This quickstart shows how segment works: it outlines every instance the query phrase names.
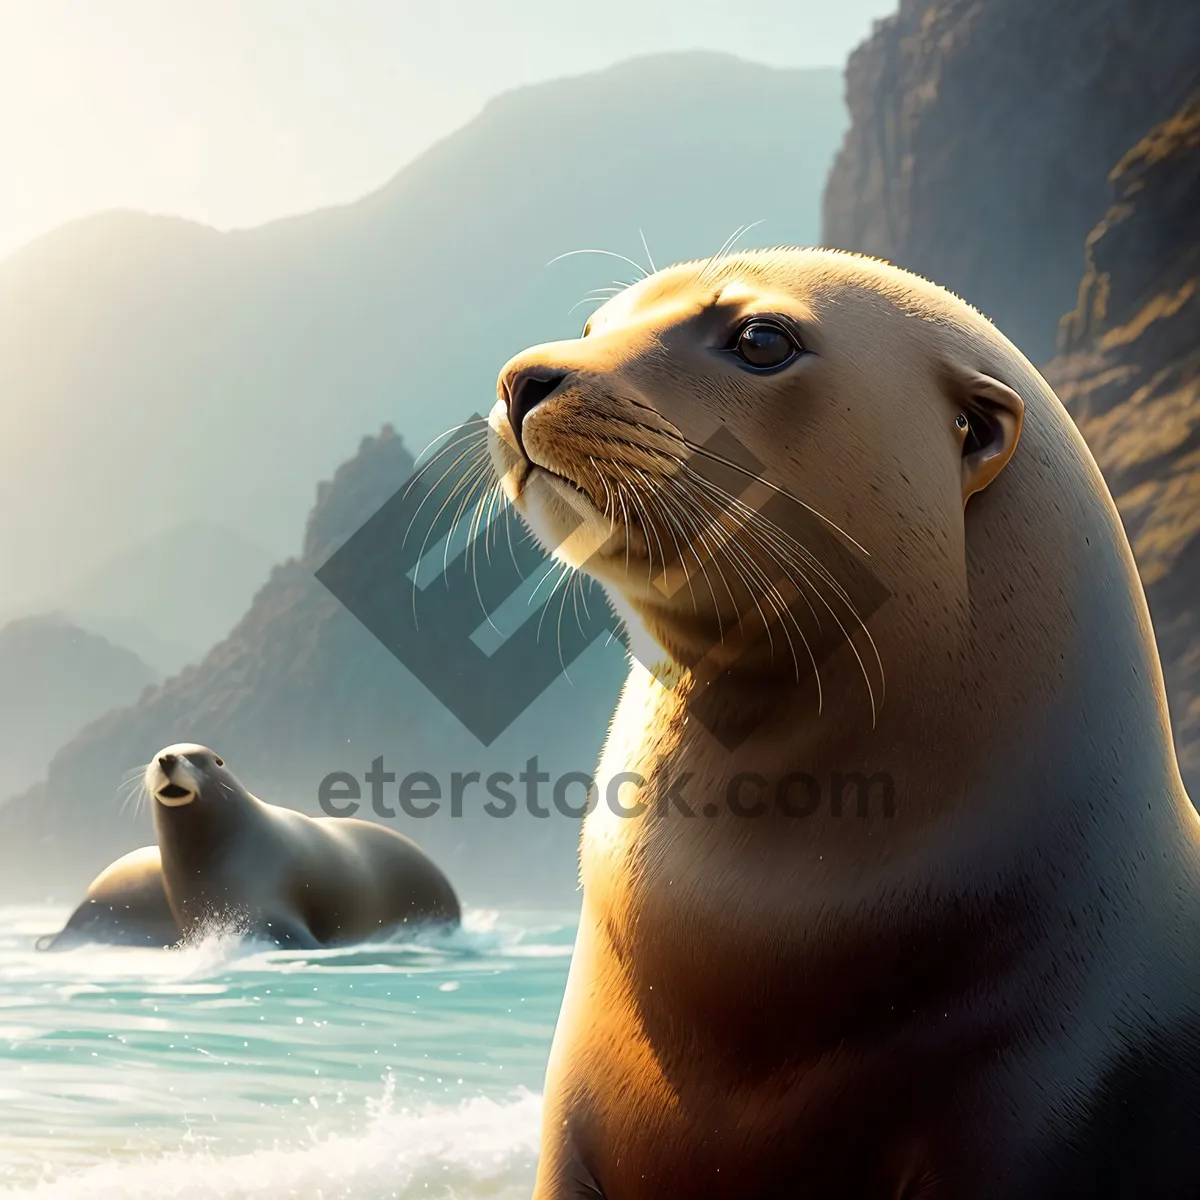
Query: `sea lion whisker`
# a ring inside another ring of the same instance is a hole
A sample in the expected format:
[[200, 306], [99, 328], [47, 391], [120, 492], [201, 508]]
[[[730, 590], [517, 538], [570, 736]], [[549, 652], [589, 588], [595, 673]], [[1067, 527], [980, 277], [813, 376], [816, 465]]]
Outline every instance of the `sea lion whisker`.
[[576, 581], [578, 584], [579, 598], [582, 603], [585, 615], [590, 622], [591, 616], [587, 598], [587, 584], [582, 574], [576, 571]]
[[[774, 648], [774, 641], [770, 633], [770, 623], [758, 602], [752, 581], [748, 578], [742, 561], [732, 555], [733, 538], [726, 539], [717, 549], [725, 552], [726, 558], [749, 595], [762, 620], [773, 654]], [[730, 598], [738, 618], [739, 629], [743, 628], [741, 608], [734, 599], [731, 591]], [[697, 512], [704, 517], [712, 516], [697, 507]], [[718, 512], [718, 525], [723, 515]]]
[[[570, 676], [563, 656], [562, 641], [562, 621], [568, 596], [573, 594], [574, 585], [579, 577], [577, 572], [571, 571], [571, 582], [563, 590], [560, 602], [556, 626], [556, 638], [560, 670], [570, 686], [574, 686], [573, 681]], [[578, 623], [578, 612], [576, 608], [576, 618]]]
[[114, 790], [115, 794], [120, 795], [123, 791], [127, 796], [140, 781], [141, 773], [144, 773], [145, 768], [144, 766], [139, 774], [128, 773], [124, 779], [119, 782]]
[[549, 260], [545, 265], [548, 267], [569, 257], [585, 254], [597, 254], [616, 258], [625, 262], [641, 273], [641, 278], [648, 278], [649, 274], [640, 264], [624, 255], [611, 251], [593, 248], [585, 248], [565, 252]]
[[[402, 544], [406, 543], [418, 516], [429, 499], [461, 462], [472, 454], [477, 454], [482, 450], [486, 452], [486, 442], [487, 432], [485, 429], [479, 439], [479, 445], [469, 446], [459, 454], [421, 499], [405, 531]], [[418, 477], [414, 476], [405, 487], [405, 494], [410, 490]], [[443, 452], [439, 452], [438, 456], [423, 468], [421, 474], [432, 465]], [[463, 440], [471, 439], [463, 439], [454, 445], [461, 445]]]
[[[697, 473], [693, 473], [697, 481], [710, 491], [717, 494], [722, 503], [727, 503], [742, 510], [747, 518], [745, 530], [748, 535], [757, 540], [764, 550], [775, 555], [777, 565], [784, 569], [794, 557], [793, 549], [815, 568], [821, 581], [826, 583], [845, 606], [867, 639], [877, 664], [880, 676], [879, 707], [883, 703], [886, 693], [886, 673], [879, 650], [874, 638], [850, 597], [816, 555], [759, 512]], [[833, 609], [798, 562], [791, 562], [792, 566], [809, 586], [818, 600], [829, 612], [858, 656], [853, 640]], [[859, 662], [872, 697], [873, 728], [876, 706], [870, 681], [860, 656]], [[774, 549], [769, 545], [772, 541], [776, 543]]]
[[618, 496], [620, 500], [623, 524], [626, 531], [625, 542], [625, 567], [627, 574], [630, 568], [630, 554], [631, 544], [630, 531], [631, 527], [624, 495], [624, 488], [622, 484], [617, 483]]
[[[785, 603], [777, 585], [773, 585], [761, 565], [755, 559], [749, 548], [738, 543], [737, 537], [741, 530], [737, 527], [726, 531], [730, 536], [723, 540], [723, 548], [732, 562], [734, 550], [740, 555], [740, 560], [754, 577], [754, 581], [763, 587], [765, 594], [781, 619], [786, 610], [812, 661], [813, 656], [802, 628]], [[692, 500], [697, 512], [704, 517], [711, 528], [714, 523], [719, 526], [728, 519], [728, 514], [719, 507], [714, 513], [704, 509], [703, 501], [707, 498], [693, 495]], [[821, 700], [821, 687], [819, 675], [813, 660], [814, 672], [817, 678], [819, 711]], [[815, 618], [815, 612], [801, 590], [797, 588], [798, 593], [808, 606]], [[795, 656], [795, 647], [792, 643], [793, 656], [798, 678], [799, 664]], [[751, 584], [744, 569], [741, 576], [749, 588]], [[790, 633], [784, 628], [785, 635], [791, 644]], [[682, 481], [673, 481], [682, 491]]]
[[[767, 637], [772, 662], [774, 658], [774, 639], [771, 633], [771, 624], [759, 603], [752, 580], [747, 576], [745, 568], [732, 553], [733, 542], [729, 539], [719, 549], [725, 553], [726, 557], [738, 580], [744, 587], [761, 619], [764, 631]], [[738, 606], [739, 629], [744, 630], [740, 606]]]
[[683, 437], [683, 442], [690, 452], [718, 463], [738, 472], [791, 501], [806, 509], [836, 532], [864, 555], [870, 557], [869, 553], [861, 544], [842, 528], [815, 508], [786, 490], [754, 472], [729, 459], [691, 441]]
[[[140, 785], [136, 785], [136, 781], [130, 781], [135, 784], [127, 789], [121, 799], [119, 810], [119, 815], [123, 817], [129, 809], [130, 805], [138, 791]], [[136, 817], [136, 806], [134, 810], [130, 815]]]
[[[864, 678], [871, 708], [873, 729], [877, 721], [878, 709], [885, 695], [886, 676], [878, 649], [873, 637], [847, 595], [836, 583], [830, 573], [822, 567], [823, 579], [833, 587], [867, 638], [876, 659], [880, 674], [880, 696], [877, 703], [871, 680], [863, 659], [853, 638], [835, 610], [821, 593], [799, 563], [786, 561], [780, 557], [780, 551], [765, 540], [762, 532], [749, 526], [743, 526], [741, 530], [756, 540], [763, 551], [772, 555], [775, 565], [783, 570], [816, 619], [816, 614], [799, 584], [787, 571], [788, 566], [799, 573], [802, 581], [808, 585], [817, 600], [831, 616], [854, 654]], [[769, 531], [774, 531], [785, 537], [785, 533], [763, 517], [762, 524]], [[721, 499], [737, 505], [737, 498], [722, 492]], [[807, 555], [820, 565], [819, 560], [806, 551]], [[747, 509], [752, 515], [754, 509]]]
[[581, 299], [571, 306], [567, 311], [568, 316], [574, 313], [577, 309], [585, 304], [590, 303], [600, 306], [607, 301], [607, 297], [593, 297], [589, 296]]
[[[770, 634], [770, 624], [757, 601], [754, 589], [756, 585], [762, 589], [763, 595], [775, 613], [792, 654], [797, 683], [800, 677], [800, 665], [787, 623], [789, 617], [804, 646], [813, 666], [818, 692], [818, 713], [822, 710], [823, 698], [822, 687], [814, 656], [798, 620], [785, 600], [777, 584], [772, 583], [766, 572], [747, 547], [738, 540], [739, 530], [735, 528], [723, 543], [722, 548], [731, 562], [736, 565], [740, 576], [763, 619], [773, 657], [774, 641]], [[718, 523], [728, 519], [728, 514], [718, 508], [714, 515]]]
[[[495, 625], [482, 597], [478, 576], [478, 524], [486, 501], [489, 508], [494, 506], [496, 494], [502, 490], [499, 480], [494, 480], [481, 495], [476, 505], [474, 517], [468, 527], [468, 551], [470, 558], [472, 579], [475, 593], [486, 622], [497, 634], [503, 635], [502, 631]], [[490, 563], [490, 550], [487, 545], [488, 529], [485, 525], [483, 536], [486, 560]]]
[[[505, 517], [505, 533], [512, 563], [515, 569], [519, 571], [520, 567], [518, 563], [512, 538], [512, 522], [514, 511], [510, 502], [504, 509]], [[535, 536], [529, 528], [521, 524], [522, 535], [527, 541]]]
[[591, 289], [589, 293], [572, 305], [568, 311], [568, 315], [583, 305], [590, 302], [600, 305], [607, 302], [633, 284], [629, 282], [614, 280], [611, 286], [604, 286]]
[[490, 564], [490, 550], [493, 539], [498, 545], [500, 537], [498, 528], [503, 517], [505, 534], [514, 568], [519, 569], [511, 534], [511, 524], [514, 514], [514, 509], [505, 492], [501, 480], [497, 478], [494, 492], [485, 521], [485, 553]]
[[[819, 603], [823, 606], [833, 619], [844, 639], [854, 655], [864, 679], [867, 688], [872, 718], [872, 729], [877, 724], [877, 705], [873, 686], [864, 661], [853, 638], [834, 609], [798, 565], [794, 568], [800, 573], [803, 580], [808, 583]], [[815, 618], [816, 614], [807, 598], [799, 588], [795, 580], [788, 575], [788, 579], [808, 605]], [[851, 610], [874, 648], [874, 640], [851, 605]], [[775, 564], [786, 570], [785, 566], [777, 560]], [[876, 659], [880, 658], [876, 649]], [[883, 670], [880, 662], [881, 676]]]
[[[745, 475], [810, 512], [869, 558], [869, 553], [850, 535], [817, 510], [791, 493], [732, 461], [716, 455], [705, 447], [696, 445], [674, 429], [632, 420], [627, 417], [613, 415], [618, 423], [678, 442], [683, 451], [711, 459]], [[756, 510], [714, 483], [695, 469], [685, 458], [662, 447], [648, 445], [644, 442], [605, 435], [604, 440], [610, 444], [627, 447], [647, 456], [659, 458], [689, 472], [711, 488], [715, 488], [732, 503], [737, 504], [760, 519], [764, 519]], [[656, 412], [653, 408], [631, 398], [626, 398], [629, 403], [650, 412]], [[805, 553], [809, 553], [799, 544], [795, 543]]]
[[737, 227], [725, 240], [720, 247], [706, 262], [697, 277], [697, 284], [704, 285], [710, 277], [710, 273], [723, 258], [727, 250], [731, 247], [746, 228], [744, 224]]
[[424, 557], [427, 544], [441, 517], [457, 495], [461, 493], [461, 500], [444, 536], [443, 557], [443, 579], [449, 587], [449, 551], [456, 535], [461, 518], [480, 485], [487, 478], [488, 464], [478, 457], [468, 464], [462, 475], [455, 483], [434, 516], [424, 539], [414, 572], [414, 587], [420, 563]]
[[[853, 611], [853, 606], [845, 593], [817, 558], [773, 523], [729, 493], [697, 475], [693, 482], [704, 487], [721, 512], [726, 513], [733, 519], [732, 510], [737, 512], [740, 519], [735, 527], [737, 536], [745, 535], [757, 546], [771, 556], [773, 563], [788, 573], [789, 568], [799, 574], [802, 582], [815, 592], [817, 588], [804, 569], [806, 561], [816, 572], [818, 577], [829, 584]], [[808, 606], [819, 628], [819, 618], [801, 588], [801, 596]], [[800, 589], [800, 584], [788, 574], [793, 584]]]
[[[646, 493], [648, 502], [655, 504], [659, 511], [666, 518], [669, 534], [674, 544], [676, 560], [684, 576], [692, 601], [693, 611], [698, 613], [698, 601], [691, 580], [691, 574], [683, 565], [683, 552], [675, 532], [674, 523], [662, 495], [655, 492], [639, 468], [634, 468], [647, 484]], [[662, 577], [665, 582], [670, 564], [666, 562], [665, 553]]]
[[[873, 636], [849, 595], [818, 557], [764, 515], [728, 493], [703, 476], [693, 472], [698, 483], [721, 498], [722, 503], [728, 503], [741, 511], [746, 518], [748, 534], [761, 542], [765, 540], [777, 543], [776, 554], [785, 553], [789, 562], [796, 553], [815, 570], [818, 578], [828, 586], [845, 606], [868, 640], [880, 674], [880, 705], [886, 694], [886, 673], [878, 647]], [[798, 562], [795, 567], [825, 606], [829, 606]]]
[[610, 534], [616, 530], [615, 512], [615, 506], [610, 488], [603, 472], [598, 465], [594, 456], [589, 455], [589, 461], [605, 495], [605, 506], [602, 514], [610, 518]]
[[[725, 515], [719, 510], [715, 513], [704, 507], [705, 497], [696, 494], [687, 487], [685, 480], [668, 476], [663, 480], [674, 488], [679, 499], [686, 503], [692, 512], [691, 520], [696, 534], [710, 559], [720, 568], [719, 553], [725, 549], [726, 558], [733, 562], [728, 547], [736, 532], [723, 526]], [[730, 603], [738, 614], [739, 628], [741, 627], [741, 613], [722, 571], [722, 580], [725, 584]], [[713, 545], [709, 544], [707, 534], [715, 535], [719, 529], [722, 535]]]
[[737, 241], [751, 230], [764, 223], [764, 219], [760, 219], [751, 223], [742, 225], [728, 238], [717, 253], [709, 259], [708, 263], [698, 277], [698, 283], [713, 279], [721, 263], [730, 256]]
[[445, 454], [467, 441], [479, 438], [486, 444], [488, 429], [487, 418], [476, 418], [445, 430], [430, 441], [417, 457], [417, 462], [434, 445], [441, 439], [452, 433], [460, 435], [442, 447], [407, 480], [404, 486], [404, 495], [408, 493], [432, 466]]
[[[652, 535], [659, 548], [664, 570], [667, 566], [665, 551], [659, 538], [655, 524], [650, 519], [643, 505], [643, 494], [635, 479], [630, 479], [620, 464], [614, 461], [612, 465], [619, 471], [629, 484], [631, 493], [631, 501], [639, 518], [639, 523], [644, 535]], [[650, 544], [649, 536], [645, 536], [647, 552], [647, 583], [652, 582], [654, 569], [653, 548]]]
[[[421, 562], [424, 558], [430, 537], [438, 526], [439, 519], [458, 494], [474, 480], [482, 463], [486, 448], [482, 446], [476, 446], [462, 453], [441, 477], [423, 500], [414, 514], [405, 535], [405, 541], [426, 499], [434, 492], [461, 461], [469, 455], [475, 455], [462, 469], [460, 476], [456, 479], [432, 518], [426, 531], [414, 570], [414, 583]], [[447, 533], [447, 549], [454, 532], [453, 521]]]
[[643, 229], [639, 227], [639, 236], [646, 254], [651, 273], [656, 273], [657, 269], [654, 263]]
[[[743, 629], [741, 612], [720, 562], [716, 547], [709, 544], [707, 534], [712, 532], [710, 515], [701, 508], [697, 499], [679, 478], [668, 476], [663, 480], [674, 488], [679, 512], [689, 526], [717, 571], [736, 616], [739, 630]], [[721, 642], [725, 640], [719, 604], [714, 593], [713, 598]], [[704, 561], [693, 547], [693, 551], [704, 570]]]
[[[418, 623], [417, 598], [419, 590], [419, 571], [426, 554], [428, 544], [442, 514], [466, 481], [472, 477], [472, 472], [486, 462], [486, 443], [474, 448], [476, 459], [465, 468], [462, 475], [456, 481], [433, 517], [426, 531], [413, 568], [412, 581], [412, 599], [414, 626]], [[471, 451], [464, 451], [422, 500], [407, 528], [402, 542], [406, 541], [418, 514], [428, 498], [454, 468]], [[445, 555], [448, 556], [449, 546], [454, 534], [453, 525], [446, 535]], [[448, 575], [448, 563], [444, 562], [444, 576]]]
[[785, 530], [758, 510], [693, 469], [686, 463], [681, 463], [684, 469], [698, 486], [714, 497], [721, 506], [736, 511], [741, 517], [745, 528], [766, 531], [792, 555], [797, 555], [811, 566], [839, 595], [846, 603], [850, 603], [849, 597], [828, 570], [810, 550]]
[[[709, 560], [715, 567], [728, 595], [732, 607], [737, 607], [731, 590], [718, 562], [708, 548], [703, 536], [703, 530], [684, 508], [684, 502], [690, 503], [691, 499], [685, 491], [681, 494], [676, 489], [664, 494], [663, 498], [683, 536], [685, 543], [695, 559], [704, 578], [712, 599], [718, 628], [719, 642], [724, 645], [724, 624], [721, 611], [705, 561], [696, 549], [694, 541], [698, 539], [704, 547]], [[663, 480], [675, 487], [676, 479], [668, 477]], [[689, 527], [694, 535], [689, 537]]]
[[495, 515], [495, 501], [499, 480], [494, 478], [479, 498], [472, 520], [468, 527], [468, 543], [473, 556], [473, 570], [477, 570], [478, 542], [482, 539], [486, 563], [490, 563], [490, 543], [492, 535], [491, 523]]
[[555, 594], [559, 587], [574, 569], [569, 563], [557, 562], [553, 565], [559, 566], [559, 573], [546, 598], [541, 610], [534, 640], [540, 641], [542, 626]]
[[823, 582], [827, 582], [834, 589], [836, 597], [840, 599], [867, 640], [878, 667], [880, 692], [877, 702], [868, 672], [853, 637], [842, 622], [836, 611], [798, 564], [796, 569], [810, 586], [816, 599], [830, 614], [855, 654], [861, 669], [871, 697], [872, 711], [872, 727], [874, 727], [878, 708], [882, 707], [886, 694], [886, 673], [878, 647], [872, 634], [856, 608], [844, 591], [834, 582], [828, 572], [824, 572]]
[[[543, 584], [555, 570], [561, 571], [564, 567], [571, 570], [570, 565], [558, 559], [550, 558], [547, 563], [541, 577], [535, 585], [527, 601], [527, 607], [532, 606]], [[546, 597], [547, 603], [552, 596], [557, 585], [557, 580]]]
[[[449, 552], [463, 517], [482, 485], [486, 484], [490, 486], [494, 479], [489, 459], [484, 458], [471, 465], [469, 476], [471, 481], [463, 490], [463, 494], [445, 539], [443, 553], [443, 574], [448, 586]], [[468, 525], [468, 549], [470, 544], [470, 525]], [[466, 555], [464, 555], [464, 569], [466, 566]]]

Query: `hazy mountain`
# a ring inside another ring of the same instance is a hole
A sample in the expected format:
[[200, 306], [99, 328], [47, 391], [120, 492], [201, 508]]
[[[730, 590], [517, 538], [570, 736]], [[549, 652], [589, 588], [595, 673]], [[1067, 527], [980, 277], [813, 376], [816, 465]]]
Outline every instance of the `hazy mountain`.
[[50, 614], [13, 621], [0, 629], [0, 803], [43, 776], [53, 753], [88, 723], [112, 709], [126, 706], [159, 677], [134, 654], [72, 624], [62, 615]]
[[852, 124], [829, 178], [824, 201], [823, 237], [827, 244], [883, 257], [947, 286], [981, 309], [1037, 363], [1053, 355], [1056, 322], [1076, 301], [1082, 240], [1105, 212], [1104, 176], [1151, 126], [1174, 113], [1200, 77], [1200, 4], [1186, 0], [901, 0], [897, 13], [877, 23], [873, 34], [849, 57], [845, 85]]
[[[363, 441], [356, 456], [320, 487], [300, 556], [277, 566], [236, 628], [204, 658], [127, 708], [94, 722], [54, 757], [46, 780], [0, 810], [0, 887], [3, 895], [74, 898], [93, 875], [117, 855], [153, 839], [147, 814], [121, 813], [118, 789], [129, 773], [165, 744], [188, 739], [214, 746], [255, 794], [318, 815], [319, 782], [333, 771], [356, 775], [364, 793], [364, 817], [372, 816], [364, 775], [376, 757], [399, 777], [418, 771], [431, 773], [448, 793], [453, 772], [506, 770], [516, 778], [533, 755], [552, 776], [593, 769], [626, 664], [620, 646], [598, 642], [486, 751], [315, 578], [314, 571], [408, 479], [414, 460], [399, 437], [387, 430]], [[519, 782], [520, 810], [504, 820], [482, 814], [488, 796], [479, 788], [468, 794], [458, 819], [447, 808], [424, 820], [398, 815], [397, 824], [433, 853], [468, 899], [568, 900], [575, 886], [578, 822], [553, 811], [548, 818], [527, 815]], [[382, 577], [397, 568], [382, 555], [377, 568]], [[396, 810], [396, 783], [386, 789]], [[542, 803], [550, 807], [550, 790], [542, 787]]]
[[121, 553], [55, 597], [53, 606], [66, 612], [77, 623], [130, 648], [165, 675], [199, 659], [242, 618], [256, 590], [264, 583], [275, 560], [271, 554], [232, 530], [196, 520], [154, 536]]
[[592, 75], [524, 88], [496, 99], [472, 122], [404, 168], [386, 187], [357, 203], [245, 231], [222, 233], [178, 219], [115, 212], [72, 223], [0, 262], [0, 568], [13, 607], [58, 594], [126, 548], [196, 520], [232, 529], [278, 558], [294, 551], [313, 485], [352, 453], [362, 432], [394, 420], [416, 446], [492, 402], [498, 367], [529, 342], [577, 333], [587, 310], [569, 310], [588, 289], [637, 274], [619, 259], [584, 254], [547, 266], [554, 255], [596, 246], [644, 260], [640, 227], [657, 262], [714, 252], [739, 225], [762, 220], [751, 241], [810, 242], [817, 238], [820, 188], [845, 124], [839, 72], [779, 70], [698, 52], [635, 61]]

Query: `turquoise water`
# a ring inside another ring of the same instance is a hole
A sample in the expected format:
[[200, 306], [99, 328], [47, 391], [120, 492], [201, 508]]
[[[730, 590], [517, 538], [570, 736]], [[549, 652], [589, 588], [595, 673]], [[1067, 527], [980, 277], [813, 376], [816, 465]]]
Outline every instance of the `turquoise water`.
[[536, 1163], [542, 1078], [576, 927], [572, 914], [468, 912], [462, 931], [448, 937], [320, 952], [277, 952], [220, 936], [171, 952], [92, 946], [57, 954], [34, 951], [35, 936], [57, 928], [67, 913], [48, 909], [0, 909], [0, 1197], [86, 1198], [235, 1197], [361, 1198], [392, 1197], [528, 1197]]

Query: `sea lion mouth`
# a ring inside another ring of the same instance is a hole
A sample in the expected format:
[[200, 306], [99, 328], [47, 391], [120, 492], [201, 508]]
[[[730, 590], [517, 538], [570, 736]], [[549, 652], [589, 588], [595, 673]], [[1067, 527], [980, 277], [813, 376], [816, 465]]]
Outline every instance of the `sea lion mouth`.
[[175, 806], [189, 802], [196, 797], [190, 789], [182, 787], [173, 783], [168, 783], [155, 792], [156, 798], [170, 806]]
[[550, 481], [551, 485], [564, 489], [568, 489], [584, 499], [594, 510], [601, 511], [601, 506], [597, 504], [596, 499], [585, 486], [558, 470], [545, 466], [530, 459], [531, 469], [526, 473], [525, 482], [534, 475], [539, 475]]

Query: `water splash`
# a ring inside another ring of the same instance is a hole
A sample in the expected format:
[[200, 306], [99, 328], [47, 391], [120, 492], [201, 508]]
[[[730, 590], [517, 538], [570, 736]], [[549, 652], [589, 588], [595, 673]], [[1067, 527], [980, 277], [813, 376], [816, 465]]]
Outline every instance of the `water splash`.
[[61, 919], [53, 910], [0, 910], [0, 1098], [5, 1110], [4, 1154], [0, 1157], [0, 1197], [245, 1197], [489, 1197], [528, 1196], [533, 1176], [541, 1083], [574, 937], [575, 915], [468, 909], [462, 929], [448, 936], [402, 936], [355, 947], [314, 951], [282, 950], [220, 928], [175, 951], [90, 945], [50, 955], [33, 950], [34, 938]]
[[156, 1158], [105, 1162], [84, 1170], [41, 1180], [31, 1186], [0, 1190], [4, 1200], [33, 1197], [43, 1200], [161, 1200], [172, 1195], [195, 1200], [269, 1200], [302, 1197], [312, 1200], [370, 1200], [407, 1197], [490, 1198], [528, 1197], [533, 1182], [539, 1138], [541, 1097], [522, 1090], [505, 1102], [479, 1096], [448, 1107], [429, 1104], [414, 1108], [394, 1108], [394, 1081], [390, 1081], [369, 1113], [367, 1126], [360, 1134], [317, 1137], [305, 1145], [278, 1145], [235, 1156], [217, 1156], [205, 1150], [178, 1150]]

